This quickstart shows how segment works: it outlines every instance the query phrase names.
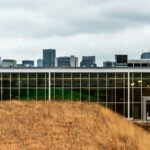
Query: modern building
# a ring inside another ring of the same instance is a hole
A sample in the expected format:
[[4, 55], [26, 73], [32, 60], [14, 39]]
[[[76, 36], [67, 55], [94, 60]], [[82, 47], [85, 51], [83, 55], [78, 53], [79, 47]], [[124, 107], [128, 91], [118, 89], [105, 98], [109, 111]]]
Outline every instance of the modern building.
[[84, 67], [89, 68], [97, 67], [96, 63], [95, 62], [95, 56], [84, 56], [83, 55], [82, 60], [80, 64], [80, 67]]
[[43, 59], [38, 59], [37, 62], [37, 67], [43, 67]]
[[26, 67], [34, 67], [34, 61], [32, 60], [23, 60], [22, 63], [23, 66]]
[[128, 55], [122, 54], [120, 55], [115, 55], [115, 61], [114, 66], [117, 67], [127, 67], [128, 61]]
[[110, 61], [104, 61], [103, 63], [103, 67], [107, 68], [111, 68], [114, 67], [114, 62]]
[[120, 114], [129, 119], [138, 120], [150, 120], [150, 68], [131, 68], [119, 67], [117, 68], [60, 68], [0, 68], [0, 99], [3, 100], [37, 100], [51, 100], [58, 101], [62, 100], [79, 101], [84, 101], [89, 102], [98, 103]]
[[2, 63], [2, 67], [9, 67], [7, 68], [12, 67], [17, 67], [17, 61], [12, 59], [3, 59]]
[[17, 68], [24, 68], [24, 65], [22, 64], [17, 64]]
[[146, 67], [150, 67], [150, 59], [130, 59], [132, 60], [128, 60], [128, 67], [139, 67], [137, 68]]
[[78, 57], [76, 57], [72, 55], [70, 57], [70, 66], [73, 67], [78, 67]]
[[43, 67], [46, 68], [53, 68], [57, 65], [55, 65], [56, 61], [56, 50], [54, 49], [44, 49], [43, 52]]
[[78, 67], [78, 57], [72, 56], [69, 57], [67, 56], [63, 57], [58, 57], [57, 60], [57, 67], [63, 67], [61, 68], [70, 67]]
[[141, 59], [150, 59], [150, 52], [145, 52], [141, 54]]

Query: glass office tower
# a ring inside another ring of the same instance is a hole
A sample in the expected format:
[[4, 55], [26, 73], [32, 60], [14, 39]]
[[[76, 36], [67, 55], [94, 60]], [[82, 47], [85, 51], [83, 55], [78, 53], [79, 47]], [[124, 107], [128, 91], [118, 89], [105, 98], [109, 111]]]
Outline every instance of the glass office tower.
[[55, 61], [56, 63], [56, 50], [54, 49], [44, 49], [43, 52], [43, 67], [48, 68], [54, 68], [56, 64]]

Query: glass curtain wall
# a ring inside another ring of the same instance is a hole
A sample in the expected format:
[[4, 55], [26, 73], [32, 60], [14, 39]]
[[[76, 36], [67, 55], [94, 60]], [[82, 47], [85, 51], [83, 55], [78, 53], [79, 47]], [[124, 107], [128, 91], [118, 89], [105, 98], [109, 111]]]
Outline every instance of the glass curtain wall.
[[1, 73], [0, 76], [0, 99], [3, 100], [47, 100], [48, 98], [48, 83], [49, 79], [48, 77], [48, 73]]
[[130, 117], [134, 118], [135, 119], [141, 119], [141, 108], [142, 92], [142, 74], [140, 73], [130, 73]]
[[90, 102], [99, 103], [111, 109], [116, 112], [121, 114], [127, 117], [128, 105], [127, 106], [128, 98], [128, 87], [127, 82], [128, 84], [128, 78], [127, 73], [87, 73], [89, 72], [81, 73], [65, 73], [61, 72], [63, 73], [51, 73], [51, 96], [52, 100], [58, 100], [56, 101], [63, 100], [84, 101]]
[[[127, 117], [128, 107], [128, 73], [102, 73], [97, 73], [81, 72], [77, 73], [71, 72], [62, 72], [58, 73], [54, 72], [56, 73], [51, 73], [51, 77], [50, 81], [51, 87], [51, 100], [61, 100], [84, 101], [98, 103], [105, 106], [110, 109]], [[0, 99], [3, 100], [49, 100], [49, 73], [23, 73], [0, 73]], [[142, 109], [142, 96], [150, 96], [150, 73], [132, 73], [131, 71], [130, 76], [129, 86], [130, 96], [130, 117], [136, 119], [141, 119]]]

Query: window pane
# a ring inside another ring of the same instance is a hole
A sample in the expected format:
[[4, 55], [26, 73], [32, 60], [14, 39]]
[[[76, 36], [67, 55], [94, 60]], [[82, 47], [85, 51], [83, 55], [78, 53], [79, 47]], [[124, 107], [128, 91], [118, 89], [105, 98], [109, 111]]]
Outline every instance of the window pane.
[[100, 88], [99, 91], [99, 102], [106, 102], [106, 88]]
[[107, 91], [107, 101], [110, 102], [115, 102], [115, 88], [108, 88]]
[[64, 89], [64, 100], [71, 100], [71, 89]]
[[97, 87], [98, 86], [97, 77], [97, 73], [91, 73], [90, 76], [90, 87]]
[[84, 101], [89, 101], [89, 89], [87, 88], [82, 88], [81, 91], [81, 100]]
[[108, 73], [107, 76], [107, 86], [110, 87], [115, 87], [115, 74], [113, 73]]
[[117, 103], [116, 106], [116, 112], [122, 115], [124, 115], [124, 103]]
[[106, 73], [100, 73], [99, 76], [99, 87], [106, 87]]
[[73, 73], [73, 86], [74, 88], [79, 87], [80, 87], [80, 73]]
[[116, 102], [124, 102], [124, 88], [117, 88], [116, 91]]
[[[4, 73], [3, 75], [2, 73], [2, 86], [5, 87], [10, 88], [10, 74], [8, 74]], [[6, 95], [6, 97], [7, 97], [7, 96]]]
[[124, 78], [124, 74], [122, 73], [117, 73], [116, 76], [116, 87], [124, 87], [124, 80], [125, 82]]
[[97, 88], [90, 88], [90, 101], [93, 102], [97, 102], [97, 98], [98, 92]]
[[80, 89], [73, 89], [73, 100], [76, 101], [80, 101]]
[[149, 89], [150, 85], [150, 73], [143, 73], [142, 76], [142, 86], [144, 87], [148, 87]]

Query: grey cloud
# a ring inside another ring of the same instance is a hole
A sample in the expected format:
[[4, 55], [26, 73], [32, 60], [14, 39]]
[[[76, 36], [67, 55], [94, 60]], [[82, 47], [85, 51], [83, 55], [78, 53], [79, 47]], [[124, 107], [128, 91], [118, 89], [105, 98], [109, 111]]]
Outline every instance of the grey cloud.
[[[150, 34], [150, 24], [149, 20], [150, 12], [149, 8], [150, 2], [147, 0], [126, 0], [59, 0], [61, 1], [53, 0], [0, 0], [0, 51], [2, 56], [7, 58], [6, 50], [10, 55], [11, 57], [15, 57], [20, 59], [23, 57], [28, 58], [32, 57], [35, 59], [38, 57], [42, 57], [42, 48], [56, 48], [59, 55], [67, 55], [74, 54], [78, 56], [85, 55], [96, 55], [99, 60], [96, 62], [100, 62], [105, 59], [113, 58], [114, 53], [118, 50], [122, 49], [124, 53], [135, 55], [137, 48], [139, 53], [141, 49], [148, 49], [150, 46], [149, 42]], [[33, 56], [28, 52], [32, 51]], [[23, 55], [22, 57], [19, 52]]]
[[[47, 0], [41, 1], [43, 0], [34, 0], [30, 2], [28, 1], [15, 1], [8, 3], [8, 0], [5, 2], [1, 2], [3, 7], [0, 14], [0, 22], [1, 20], [0, 28], [1, 36], [12, 36], [22, 37], [22, 36], [26, 37], [41, 38], [51, 36], [70, 36], [75, 34], [86, 33], [97, 33], [110, 32], [120, 30], [129, 25], [129, 21], [125, 19], [119, 19], [112, 15], [107, 14], [107, 6], [109, 7], [110, 0], [105, 1], [103, 0], [100, 1], [96, 0], [85, 1], [87, 0], [80, 1], [78, 0], [77, 1], [63, 0], [59, 3], [54, 0], [49, 1]], [[105, 13], [104, 8], [106, 11]]]
[[116, 0], [114, 3], [112, 2], [106, 4], [105, 7], [108, 9], [103, 9], [103, 14], [101, 15], [107, 16], [107, 17], [116, 19], [121, 20], [125, 20], [129, 22], [128, 25], [129, 26], [135, 23], [143, 24], [148, 23], [150, 23], [150, 11], [149, 7], [150, 3], [148, 0], [145, 0], [144, 2], [141, 0], [136, 0], [128, 1], [130, 0], [122, 1]]

